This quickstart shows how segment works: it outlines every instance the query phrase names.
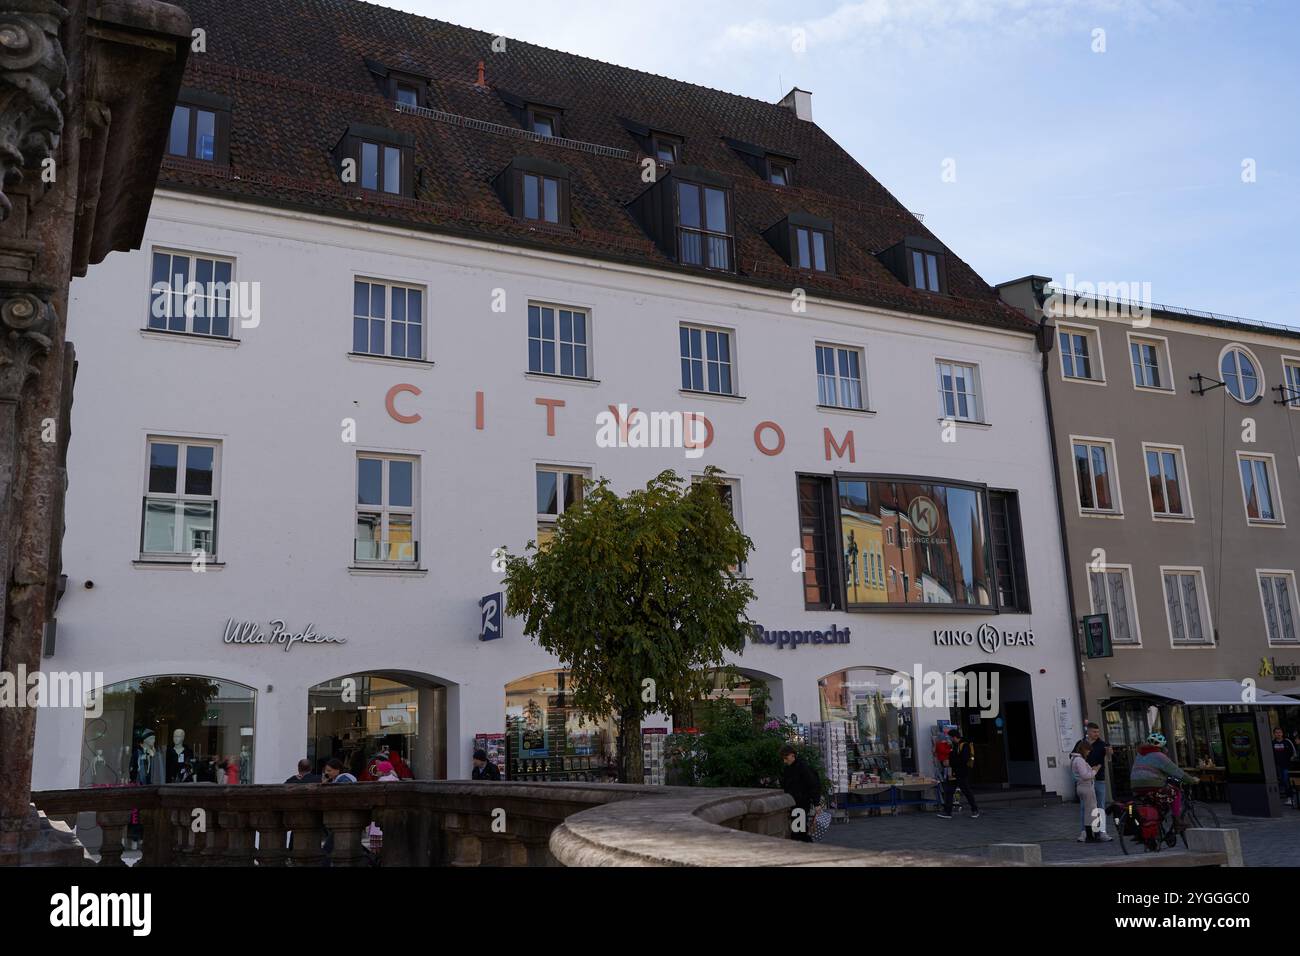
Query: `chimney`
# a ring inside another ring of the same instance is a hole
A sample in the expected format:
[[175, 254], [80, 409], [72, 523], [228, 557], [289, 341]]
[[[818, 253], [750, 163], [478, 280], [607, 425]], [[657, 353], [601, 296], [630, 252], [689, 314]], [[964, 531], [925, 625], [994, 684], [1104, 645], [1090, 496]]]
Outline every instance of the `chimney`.
[[811, 102], [812, 94], [795, 86], [778, 104], [792, 110], [798, 119], [811, 122], [812, 118]]
[[477, 64], [477, 79], [474, 85], [481, 89], [486, 89], [487, 85], [485, 79], [485, 64], [483, 60], [479, 60]]

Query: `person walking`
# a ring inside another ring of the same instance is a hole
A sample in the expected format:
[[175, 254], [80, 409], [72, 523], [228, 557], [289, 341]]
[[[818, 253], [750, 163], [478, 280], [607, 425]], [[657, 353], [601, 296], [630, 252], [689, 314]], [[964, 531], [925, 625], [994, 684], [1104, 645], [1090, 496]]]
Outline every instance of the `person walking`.
[[1071, 755], [1071, 770], [1081, 808], [1082, 818], [1085, 821], [1076, 842], [1097, 842], [1093, 836], [1093, 821], [1097, 819], [1098, 802], [1094, 782], [1098, 770], [1089, 763], [1092, 746], [1087, 740], [1080, 740]]
[[[1088, 763], [1094, 772], [1091, 782], [1094, 792], [1094, 806], [1105, 809], [1106, 805], [1106, 786], [1105, 761], [1112, 751], [1108, 742], [1102, 739], [1099, 725], [1089, 720], [1086, 724], [1086, 735], [1079, 743], [1087, 744], [1089, 748], [1086, 758]], [[1108, 842], [1112, 839], [1106, 830], [1106, 818], [1104, 812], [1099, 819], [1099, 824], [1094, 829], [1094, 820], [1086, 810], [1081, 799], [1080, 827], [1087, 835], [1087, 842]]]
[[782, 773], [782, 789], [794, 799], [794, 809], [804, 810], [802, 831], [791, 826], [792, 838], [801, 842], [813, 842], [812, 833], [814, 808], [821, 796], [822, 788], [816, 772], [797, 752], [794, 746], [788, 743], [782, 745], [779, 752], [784, 766]]
[[473, 768], [471, 776], [473, 780], [500, 781], [501, 779], [499, 768], [489, 760], [486, 751], [482, 749], [476, 749], [473, 754]]
[[975, 797], [969, 786], [970, 775], [974, 765], [975, 757], [973, 745], [962, 737], [961, 731], [955, 728], [948, 732], [952, 743], [952, 748], [949, 758], [950, 779], [944, 782], [944, 808], [938, 815], [940, 819], [952, 819], [953, 802], [956, 791], [960, 790], [971, 811], [970, 819], [978, 819], [980, 815]]
[[1292, 797], [1290, 783], [1290, 764], [1296, 756], [1296, 748], [1294, 743], [1286, 737], [1281, 726], [1274, 728], [1272, 746], [1279, 791], [1288, 806], [1292, 805]]
[[297, 768], [297, 773], [284, 780], [284, 784], [315, 783], [320, 783], [322, 778], [320, 774], [315, 773], [311, 771], [311, 763], [307, 758], [303, 758], [298, 761]]

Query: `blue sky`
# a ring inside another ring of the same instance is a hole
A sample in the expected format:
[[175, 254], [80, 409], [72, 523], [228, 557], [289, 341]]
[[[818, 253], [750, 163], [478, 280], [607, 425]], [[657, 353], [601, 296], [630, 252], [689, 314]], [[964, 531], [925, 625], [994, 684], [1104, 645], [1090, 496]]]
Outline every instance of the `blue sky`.
[[[805, 0], [797, 5], [773, 0], [656, 0], [652, 4], [619, 0], [387, 0], [385, 5], [773, 102], [794, 84], [812, 92], [814, 119], [991, 284], [1032, 273], [1095, 282], [1150, 283], [1151, 301], [1300, 326], [1300, 121], [1299, 1], [1285, 0]], [[1253, 161], [1253, 182], [1242, 181], [1246, 161]]]

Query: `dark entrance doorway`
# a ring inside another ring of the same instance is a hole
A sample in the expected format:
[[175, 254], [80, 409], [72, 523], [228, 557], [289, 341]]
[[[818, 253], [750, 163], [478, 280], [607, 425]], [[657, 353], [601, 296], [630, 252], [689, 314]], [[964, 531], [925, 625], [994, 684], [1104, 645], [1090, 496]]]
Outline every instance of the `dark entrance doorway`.
[[973, 743], [976, 757], [971, 783], [976, 787], [999, 788], [1042, 785], [1038, 766], [1030, 674], [1004, 665], [979, 664], [959, 669], [973, 685], [988, 687], [997, 712], [988, 716], [977, 706], [955, 706], [951, 708], [951, 720], [959, 726], [963, 735]]

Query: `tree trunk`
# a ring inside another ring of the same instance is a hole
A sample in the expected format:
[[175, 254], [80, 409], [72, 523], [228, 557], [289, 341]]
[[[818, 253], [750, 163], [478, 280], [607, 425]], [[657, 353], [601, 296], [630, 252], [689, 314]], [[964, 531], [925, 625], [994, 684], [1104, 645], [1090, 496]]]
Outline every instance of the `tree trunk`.
[[622, 708], [618, 722], [618, 758], [617, 763], [619, 783], [644, 784], [644, 764], [641, 733], [641, 712], [639, 703]]

